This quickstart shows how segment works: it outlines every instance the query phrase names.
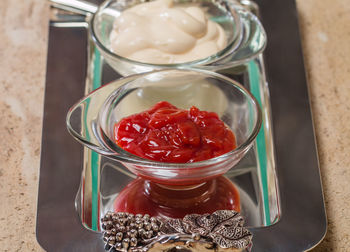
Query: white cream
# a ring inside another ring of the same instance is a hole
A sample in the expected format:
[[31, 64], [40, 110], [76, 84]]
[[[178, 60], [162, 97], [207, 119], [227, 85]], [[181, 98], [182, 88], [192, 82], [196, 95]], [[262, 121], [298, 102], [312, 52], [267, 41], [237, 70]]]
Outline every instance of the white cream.
[[183, 63], [200, 59], [205, 58], [218, 52], [226, 47], [227, 41], [223, 28], [218, 24], [208, 19], [204, 11], [200, 8], [195, 6], [185, 7], [174, 7], [172, 0], [157, 0], [150, 2], [140, 4], [124, 11], [114, 22], [114, 28], [110, 35], [111, 48], [114, 53], [133, 60], [146, 63], [161, 64]]

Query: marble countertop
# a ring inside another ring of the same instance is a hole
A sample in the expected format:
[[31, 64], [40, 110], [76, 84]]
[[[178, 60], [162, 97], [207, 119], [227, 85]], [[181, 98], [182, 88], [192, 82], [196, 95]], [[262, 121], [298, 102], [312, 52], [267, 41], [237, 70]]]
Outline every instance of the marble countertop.
[[[5, 228], [0, 229], [0, 246], [3, 251], [42, 251], [36, 240], [35, 234], [36, 202], [37, 196], [44, 95], [48, 32], [49, 9], [48, 2], [44, 0], [1, 0], [0, 5], [0, 110], [2, 117], [0, 124], [0, 226]], [[305, 63], [309, 86], [323, 186], [329, 226], [325, 239], [312, 251], [347, 251], [350, 246], [350, 209], [347, 204], [350, 200], [350, 44], [350, 5], [348, 0], [297, 0], [297, 4]]]

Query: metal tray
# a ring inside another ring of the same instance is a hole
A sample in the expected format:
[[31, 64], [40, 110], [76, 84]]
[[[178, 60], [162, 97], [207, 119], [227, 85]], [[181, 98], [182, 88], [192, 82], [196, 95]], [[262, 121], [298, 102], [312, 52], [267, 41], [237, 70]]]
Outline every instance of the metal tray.
[[[262, 56], [243, 66], [225, 71], [226, 75], [238, 80], [249, 88], [262, 104], [265, 122], [254, 148], [240, 164], [239, 169], [235, 169], [225, 175], [240, 188], [243, 212], [254, 235], [253, 251], [300, 251], [310, 249], [322, 239], [326, 229], [326, 221], [310, 111], [296, 19], [295, 6], [293, 1], [288, 1], [284, 4], [262, 1], [258, 3], [263, 23], [267, 31], [269, 41], [265, 56], [267, 68], [265, 72]], [[50, 32], [41, 164], [38, 206], [37, 235], [39, 243], [48, 251], [104, 251], [100, 234], [89, 231], [81, 225], [93, 230], [99, 230], [98, 220], [101, 214], [109, 209], [110, 203], [118, 192], [131, 178], [120, 164], [111, 162], [95, 153], [81, 147], [69, 136], [65, 128], [65, 117], [67, 109], [86, 93], [119, 76], [107, 66], [87, 38], [86, 24], [77, 15], [75, 22], [51, 22]], [[273, 15], [274, 21], [268, 13], [276, 9], [281, 10]], [[271, 120], [270, 101], [272, 105], [273, 120]], [[274, 143], [271, 134], [272, 127], [275, 138]], [[81, 220], [74, 208], [75, 202]], [[270, 81], [264, 80], [266, 72]], [[73, 198], [78, 190], [77, 199]], [[269, 89], [272, 95], [269, 101]], [[82, 182], [79, 189], [80, 177]], [[87, 45], [89, 49], [86, 54]]]

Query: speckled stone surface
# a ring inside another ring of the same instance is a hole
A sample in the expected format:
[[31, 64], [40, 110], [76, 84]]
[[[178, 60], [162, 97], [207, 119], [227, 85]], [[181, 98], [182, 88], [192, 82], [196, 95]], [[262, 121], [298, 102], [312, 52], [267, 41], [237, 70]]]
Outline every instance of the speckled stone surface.
[[[48, 32], [49, 9], [46, 0], [0, 0], [0, 112], [2, 116], [0, 125], [0, 251], [42, 251], [35, 238], [35, 226], [42, 123]], [[350, 5], [348, 0], [297, 0], [305, 62], [310, 91], [324, 191], [329, 223], [328, 232], [324, 240], [314, 251], [349, 251], [350, 243], [350, 163], [350, 21]]]
[[0, 110], [1, 117], [0, 124], [0, 229], [0, 251], [41, 251], [40, 247], [36, 241], [35, 234], [36, 204], [37, 198], [40, 149], [42, 125], [44, 85], [47, 47], [48, 19], [48, 7], [46, 1], [39, 1], [1, 0], [0, 5]]

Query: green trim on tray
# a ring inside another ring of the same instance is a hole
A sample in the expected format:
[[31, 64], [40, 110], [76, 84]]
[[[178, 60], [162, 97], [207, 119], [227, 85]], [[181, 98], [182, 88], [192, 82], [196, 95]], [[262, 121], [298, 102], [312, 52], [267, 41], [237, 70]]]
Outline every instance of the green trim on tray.
[[[270, 226], [271, 222], [270, 217], [269, 201], [268, 192], [267, 169], [267, 155], [265, 137], [265, 132], [264, 123], [263, 121], [262, 126], [256, 138], [256, 149], [258, 160], [258, 167], [260, 171], [261, 179], [261, 183], [263, 194], [263, 201], [265, 216], [265, 224]], [[257, 100], [260, 106], [262, 107], [261, 97], [260, 82], [260, 73], [259, 68], [255, 60], [253, 60], [248, 63], [248, 70], [250, 86], [250, 91], [254, 96]], [[262, 120], [264, 121], [264, 116]]]
[[[97, 231], [99, 230], [98, 224], [99, 216], [99, 211], [98, 213], [99, 205], [99, 196], [98, 192], [99, 184], [99, 166], [99, 158], [100, 160], [99, 154], [93, 151], [91, 151], [91, 168], [92, 190], [92, 199], [91, 197], [92, 203], [91, 201], [92, 206], [91, 215], [91, 226], [92, 230]], [[93, 91], [101, 86], [101, 57], [100, 53], [96, 47], [94, 49], [93, 79], [92, 81], [92, 85]]]

